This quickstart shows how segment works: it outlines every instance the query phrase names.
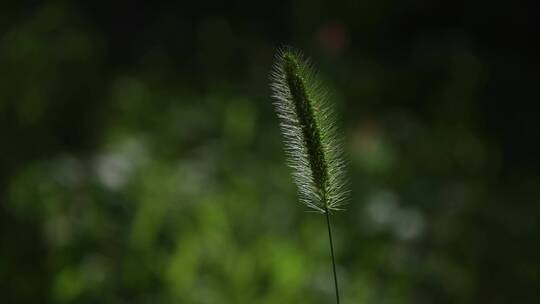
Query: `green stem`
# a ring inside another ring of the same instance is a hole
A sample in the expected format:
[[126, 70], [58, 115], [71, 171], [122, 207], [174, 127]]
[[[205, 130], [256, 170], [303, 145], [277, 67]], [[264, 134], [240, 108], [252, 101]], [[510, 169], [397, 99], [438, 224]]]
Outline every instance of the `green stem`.
[[334, 281], [336, 297], [337, 304], [341, 303], [340, 302], [339, 297], [339, 293], [337, 276], [335, 260], [332, 237], [330, 219], [329, 212], [327, 208], [325, 208], [325, 211], [327, 223], [328, 232], [330, 247], [332, 264], [333, 268]]

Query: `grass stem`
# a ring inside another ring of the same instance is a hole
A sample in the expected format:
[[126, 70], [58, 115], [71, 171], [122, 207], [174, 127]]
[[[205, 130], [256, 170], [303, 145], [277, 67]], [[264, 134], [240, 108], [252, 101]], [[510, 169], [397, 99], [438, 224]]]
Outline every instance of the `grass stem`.
[[331, 229], [330, 217], [329, 214], [328, 209], [326, 209], [326, 219], [328, 231], [329, 240], [331, 256], [333, 270], [334, 280], [336, 298], [337, 304], [340, 304], [339, 293], [338, 283], [335, 259]]

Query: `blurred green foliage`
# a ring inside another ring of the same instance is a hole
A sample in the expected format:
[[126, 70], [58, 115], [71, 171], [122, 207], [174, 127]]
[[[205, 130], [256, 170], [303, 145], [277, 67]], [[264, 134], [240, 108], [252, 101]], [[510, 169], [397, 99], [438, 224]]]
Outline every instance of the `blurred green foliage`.
[[[347, 210], [334, 216], [338, 270], [344, 303], [538, 303], [540, 282], [539, 169], [535, 111], [523, 101], [539, 98], [535, 88], [536, 52], [526, 47], [533, 29], [521, 25], [537, 19], [525, 10], [495, 6], [486, 14], [483, 6], [472, 5], [470, 17], [463, 9], [395, 1], [350, 2], [329, 5], [320, 1], [296, 1], [292, 3], [254, 3], [243, 1], [228, 4], [194, 3], [106, 3], [54, 1], [39, 4], [8, 0], [0, 5], [0, 228], [0, 303], [330, 303], [334, 300], [325, 221], [298, 203], [289, 170], [285, 167], [278, 125], [269, 98], [268, 75], [274, 52], [281, 43], [291, 43], [311, 54], [337, 97], [336, 103], [348, 144], [353, 195]], [[477, 14], [494, 21], [505, 15], [505, 23], [488, 29], [474, 22]]]

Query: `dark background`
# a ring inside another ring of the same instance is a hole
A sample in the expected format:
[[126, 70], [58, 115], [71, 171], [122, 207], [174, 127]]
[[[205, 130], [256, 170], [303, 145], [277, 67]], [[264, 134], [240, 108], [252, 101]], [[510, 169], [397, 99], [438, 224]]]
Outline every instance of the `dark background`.
[[283, 2], [265, 1], [189, 2], [3, 1], [0, 5], [0, 303], [332, 303], [334, 297], [324, 219], [297, 203], [295, 189], [285, 164], [277, 121], [271, 105], [268, 77], [275, 51], [282, 45], [292, 45], [313, 59], [332, 92], [350, 157], [352, 196], [346, 211], [333, 215], [339, 278], [344, 303], [538, 303], [540, 299], [540, 157], [538, 129], [539, 12], [532, 1], [491, 2], [367, 1], [326, 2], [315, 0]]

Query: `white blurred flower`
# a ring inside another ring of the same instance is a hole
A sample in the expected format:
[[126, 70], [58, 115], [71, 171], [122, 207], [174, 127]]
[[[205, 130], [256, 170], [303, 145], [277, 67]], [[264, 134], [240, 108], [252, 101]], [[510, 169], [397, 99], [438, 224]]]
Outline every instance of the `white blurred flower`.
[[368, 197], [365, 211], [373, 227], [378, 231], [389, 231], [397, 238], [405, 241], [414, 239], [418, 237], [422, 234], [424, 227], [424, 219], [422, 215], [418, 210], [411, 207], [401, 206], [397, 195], [393, 192], [386, 190], [377, 191]]
[[136, 139], [130, 139], [123, 142], [119, 145], [113, 148], [111, 152], [106, 153], [99, 155], [95, 158], [93, 166], [96, 175], [100, 183], [112, 190], [118, 190], [124, 187], [136, 166], [139, 166], [146, 158], [146, 150], [144, 144], [140, 141]]

